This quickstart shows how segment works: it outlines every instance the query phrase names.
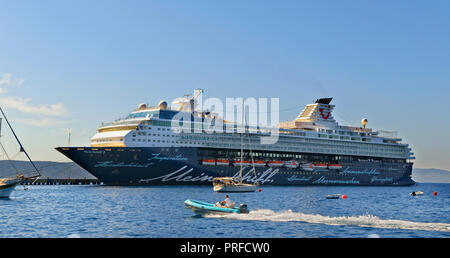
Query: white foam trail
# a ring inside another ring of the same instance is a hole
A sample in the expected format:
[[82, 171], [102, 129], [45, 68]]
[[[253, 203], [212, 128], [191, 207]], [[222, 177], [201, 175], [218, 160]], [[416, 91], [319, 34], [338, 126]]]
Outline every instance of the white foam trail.
[[66, 237], [68, 238], [81, 238], [80, 235], [76, 234], [71, 234]]
[[444, 223], [434, 223], [416, 222], [400, 220], [384, 220], [372, 215], [331, 217], [317, 214], [306, 214], [298, 212], [294, 212], [290, 210], [277, 212], [265, 209], [251, 211], [249, 214], [238, 214], [216, 215], [208, 215], [208, 217], [218, 217], [230, 219], [258, 221], [285, 222], [292, 222], [292, 221], [332, 225], [344, 225], [364, 227], [382, 228], [391, 229], [424, 230], [429, 231], [437, 231], [450, 232], [450, 224]]

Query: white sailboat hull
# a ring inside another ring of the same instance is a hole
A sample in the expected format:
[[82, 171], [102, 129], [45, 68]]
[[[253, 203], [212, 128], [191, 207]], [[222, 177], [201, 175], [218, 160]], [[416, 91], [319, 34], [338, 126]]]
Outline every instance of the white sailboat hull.
[[239, 184], [227, 185], [214, 185], [214, 191], [219, 192], [252, 192], [256, 191], [257, 187], [257, 185], [247, 184], [241, 184], [237, 183]]
[[13, 183], [13, 184], [4, 185], [0, 185], [0, 198], [9, 198], [13, 190], [14, 190], [17, 183]]

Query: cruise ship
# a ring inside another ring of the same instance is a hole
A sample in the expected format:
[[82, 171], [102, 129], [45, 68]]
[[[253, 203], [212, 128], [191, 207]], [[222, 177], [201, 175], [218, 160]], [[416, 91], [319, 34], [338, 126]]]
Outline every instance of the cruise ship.
[[[406, 186], [415, 184], [411, 177], [414, 156], [408, 144], [402, 142], [395, 132], [376, 131], [366, 127], [367, 119], [363, 119], [360, 127], [340, 125], [333, 117], [332, 98], [319, 98], [314, 103], [306, 105], [295, 120], [279, 123], [278, 127], [266, 128], [224, 120], [215, 113], [196, 109], [199, 95], [204, 91], [198, 88], [193, 95], [186, 95], [171, 103], [178, 108], [169, 107], [166, 101], [162, 101], [156, 106], [141, 104], [126, 117], [107, 124], [102, 124], [95, 135], [91, 139], [91, 147], [60, 147], [56, 149], [107, 185], [191, 185], [212, 184], [214, 177], [235, 177], [239, 175], [241, 168], [243, 181], [263, 185], [327, 185], [378, 186]], [[262, 139], [273, 134], [279, 137], [275, 144], [264, 144]], [[220, 124], [224, 128], [222, 132], [211, 130], [211, 126], [204, 126], [206, 120], [208, 125]], [[192, 119], [179, 119], [180, 115]]]

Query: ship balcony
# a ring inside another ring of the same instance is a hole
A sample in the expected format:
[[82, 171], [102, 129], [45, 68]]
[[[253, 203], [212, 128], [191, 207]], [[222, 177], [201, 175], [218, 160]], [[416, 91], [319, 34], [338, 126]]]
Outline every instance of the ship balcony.
[[99, 133], [107, 132], [122, 131], [126, 131], [135, 130], [138, 128], [138, 124], [140, 123], [131, 123], [127, 122], [127, 123], [114, 124], [100, 127], [98, 130]]
[[129, 130], [127, 131], [115, 131], [101, 132], [94, 135], [91, 139], [91, 146], [94, 147], [125, 147], [126, 145], [125, 143], [126, 137], [131, 131]]

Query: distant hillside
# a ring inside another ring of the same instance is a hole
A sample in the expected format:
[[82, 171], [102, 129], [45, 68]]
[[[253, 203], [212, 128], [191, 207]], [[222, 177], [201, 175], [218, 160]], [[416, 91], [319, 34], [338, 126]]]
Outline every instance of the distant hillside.
[[450, 171], [437, 169], [427, 169], [413, 168], [413, 174], [412, 172], [413, 180], [417, 182], [430, 183], [450, 183]]
[[[35, 164], [40, 171], [42, 179], [48, 178], [53, 179], [66, 179], [70, 177], [72, 179], [96, 179], [95, 177], [85, 170], [76, 164], [72, 162], [60, 162], [38, 161], [34, 161]], [[14, 167], [18, 170], [25, 175], [34, 175], [35, 173], [33, 168], [29, 162], [25, 161], [12, 161], [12, 166], [9, 161], [5, 160], [0, 160], [0, 177], [5, 177], [15, 175], [15, 171]]]

